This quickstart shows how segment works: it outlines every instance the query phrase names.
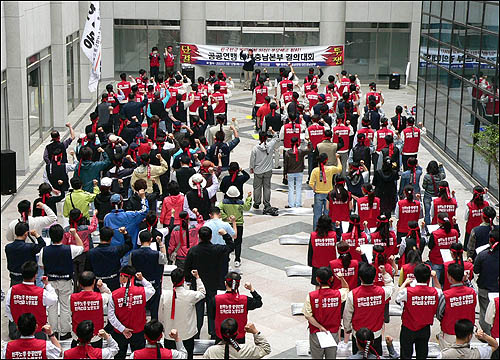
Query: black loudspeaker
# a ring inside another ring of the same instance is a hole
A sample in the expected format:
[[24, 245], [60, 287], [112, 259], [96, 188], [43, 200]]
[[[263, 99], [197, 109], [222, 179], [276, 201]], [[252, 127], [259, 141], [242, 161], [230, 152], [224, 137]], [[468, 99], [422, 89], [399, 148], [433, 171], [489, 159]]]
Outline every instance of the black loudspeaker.
[[190, 79], [193, 84], [197, 83], [195, 80], [195, 71], [194, 67], [190, 66], [191, 67], [183, 67], [181, 73], [183, 74], [181, 75], [185, 75]]
[[10, 195], [17, 192], [16, 175], [16, 153], [11, 150], [1, 150], [1, 172], [2, 176], [1, 183], [1, 195]]
[[394, 73], [390, 75], [389, 80], [389, 89], [400, 89], [400, 74]]

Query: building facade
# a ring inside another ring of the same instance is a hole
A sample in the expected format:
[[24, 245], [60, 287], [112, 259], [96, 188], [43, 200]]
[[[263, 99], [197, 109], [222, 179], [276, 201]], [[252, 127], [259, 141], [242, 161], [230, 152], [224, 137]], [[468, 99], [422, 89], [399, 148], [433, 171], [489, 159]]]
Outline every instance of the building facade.
[[[148, 55], [154, 45], [162, 50], [168, 45], [173, 45], [174, 53], [178, 53], [180, 43], [253, 46], [280, 46], [345, 45], [344, 66], [324, 69], [326, 76], [345, 69], [358, 75], [364, 82], [376, 80], [384, 82], [390, 73], [397, 72], [404, 76], [409, 62], [409, 82], [416, 82], [418, 68], [421, 1], [408, 2], [386, 1], [372, 2], [268, 1], [169, 1], [102, 1], [101, 6], [102, 50], [102, 82], [114, 80], [120, 72], [135, 74], [142, 68], [149, 70]], [[53, 129], [63, 130], [69, 116], [79, 104], [90, 104], [97, 96], [88, 92], [89, 61], [81, 51], [79, 44], [89, 6], [89, 1], [64, 2], [56, 1], [22, 2], [10, 1], [1, 3], [1, 149], [11, 149], [17, 152], [17, 172], [23, 175], [29, 168], [29, 155], [37, 150]], [[240, 68], [224, 68], [233, 78], [239, 78]], [[207, 68], [195, 67], [196, 76], [206, 75]], [[307, 69], [296, 69], [300, 75]]]
[[422, 121], [427, 129], [427, 136], [454, 160], [484, 186], [488, 186], [493, 194], [498, 198], [498, 183], [494, 165], [487, 162], [472, 146], [474, 142], [473, 134], [483, 131], [491, 124], [498, 124], [499, 72], [498, 46], [499, 42], [499, 3], [484, 1], [423, 1], [421, 24], [420, 54], [418, 74], [417, 113], [418, 121]]

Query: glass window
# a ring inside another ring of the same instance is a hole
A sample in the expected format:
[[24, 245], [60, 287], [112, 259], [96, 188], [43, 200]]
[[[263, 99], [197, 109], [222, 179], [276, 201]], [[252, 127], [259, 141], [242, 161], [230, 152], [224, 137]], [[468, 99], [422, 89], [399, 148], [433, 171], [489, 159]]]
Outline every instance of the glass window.
[[430, 36], [436, 39], [439, 39], [440, 25], [441, 27], [440, 21], [439, 19], [434, 17], [430, 17], [429, 32], [429, 36]]
[[422, 7], [423, 11], [423, 12], [427, 12], [427, 14], [430, 10], [430, 5], [431, 1], [423, 1]]
[[431, 1], [431, 14], [439, 17], [441, 14], [441, 7], [442, 1]]
[[319, 31], [285, 31], [284, 36], [284, 46], [315, 46], [319, 45]]
[[222, 30], [207, 30], [206, 35], [207, 44], [212, 45], [222, 45], [220, 44], [239, 46], [241, 43], [241, 30], [236, 31]]
[[376, 42], [377, 32], [346, 32], [345, 61], [345, 67], [351, 69], [353, 73], [358, 74], [360, 78], [364, 78], [374, 79], [376, 72], [376, 62], [375, 58], [376, 50]]
[[463, 48], [464, 46], [464, 41], [466, 33], [466, 29], [465, 26], [454, 23], [453, 26], [451, 42], [452, 45], [457, 47], [459, 48]]
[[489, 188], [489, 192], [491, 193], [498, 198], [499, 194], [498, 180], [497, 180], [495, 167], [494, 166], [490, 166], [489, 180], [488, 184]]
[[0, 117], [1, 115], [1, 129], [0, 133], [1, 137], [1, 150], [10, 149], [9, 134], [8, 108], [7, 85], [7, 72], [3, 70], [1, 78], [1, 96], [2, 96], [0, 104], [1, 108]]
[[465, 48], [468, 50], [479, 50], [480, 48], [480, 39], [481, 31], [478, 29], [471, 28], [467, 28], [465, 40]]
[[442, 20], [441, 27], [440, 38], [441, 42], [444, 42], [448, 44], [451, 42], [452, 34], [452, 23], [448, 21], [444, 20]]
[[436, 92], [435, 88], [427, 84], [425, 94], [425, 108], [432, 116], [433, 117], [434, 116], [436, 99]]
[[41, 137], [40, 120], [41, 116], [40, 105], [40, 67], [36, 67], [28, 71], [27, 75], [28, 79], [27, 81], [28, 95], [29, 133], [30, 139], [29, 143], [30, 145], [30, 149], [37, 145], [41, 142]]
[[460, 78], [453, 74], [450, 74], [449, 78], [450, 80], [450, 86], [448, 95], [450, 99], [451, 100], [455, 101], [456, 104], [460, 104], [462, 99], [462, 82]]
[[67, 81], [67, 94], [68, 114], [74, 110], [74, 68], [72, 43], [70, 38], [70, 43], [66, 45], [66, 49]]
[[424, 106], [425, 94], [425, 81], [423, 78], [419, 77], [418, 77], [417, 96], [417, 105], [422, 106]]
[[448, 93], [448, 89], [450, 85], [451, 82], [451, 78], [448, 72], [444, 69], [440, 67], [438, 69], [438, 77], [437, 86], [440, 91], [446, 94]]
[[442, 10], [442, 18], [449, 19], [447, 20], [452, 20], [453, 18], [454, 5], [454, 1], [443, 1]]
[[499, 30], [499, 7], [498, 3], [491, 3], [491, 2], [485, 4], [484, 22], [483, 27], [484, 28], [490, 31], [492, 31], [498, 34]]
[[[481, 26], [483, 18], [483, 13], [484, 3], [476, 1], [469, 1], [469, 5], [468, 14], [467, 24], [473, 25], [476, 26]], [[498, 11], [497, 14], [498, 16]]]
[[[472, 172], [473, 177], [477, 178], [481, 183], [486, 184], [487, 184], [488, 178], [489, 165], [481, 154], [475, 151], [474, 152], [473, 173]], [[484, 125], [482, 125], [479, 131], [484, 131]]]
[[427, 15], [422, 15], [422, 23], [421, 27], [422, 29], [422, 33], [428, 33], [429, 29], [429, 16]]
[[447, 95], [442, 93], [438, 91], [436, 94], [436, 110], [435, 121], [436, 121], [434, 133], [435, 133], [435, 137], [434, 141], [438, 143], [440, 147], [444, 148], [445, 143], [446, 127], [447, 103], [448, 98]]
[[[410, 39], [410, 33], [396, 32], [391, 32], [391, 54], [397, 54], [397, 56], [389, 56], [390, 64], [387, 75], [394, 72], [396, 73], [405, 74], [406, 68], [408, 62]], [[380, 50], [380, 45], [378, 47]], [[384, 55], [387, 56], [387, 54]]]
[[80, 40], [79, 36], [79, 32], [76, 32], [73, 37], [73, 59], [75, 72], [74, 77], [74, 88], [75, 108], [81, 101], [81, 90], [80, 86], [81, 82], [80, 65], [80, 46], [79, 42]]
[[284, 37], [282, 33], [252, 33], [242, 32], [242, 46], [282, 46]]
[[498, 34], [496, 35], [486, 32], [483, 31], [482, 36], [482, 45], [481, 49], [482, 49], [481, 57], [483, 57], [487, 59], [492, 61], [493, 63], [496, 62], [498, 47], [498, 43], [499, 39]]
[[455, 1], [455, 3], [454, 20], [463, 23], [467, 22], [466, 21], [468, 6], [469, 1]]
[[51, 60], [49, 59], [42, 62], [40, 67], [41, 71], [41, 92], [40, 96], [41, 100], [42, 130], [42, 136], [45, 137], [48, 132], [52, 130], [53, 126], [52, 105], [52, 85], [51, 64]]
[[446, 146], [445, 151], [448, 153], [456, 160], [458, 152], [458, 142], [460, 123], [460, 115], [461, 113], [460, 106], [450, 101], [448, 103], [447, 123], [446, 132]]

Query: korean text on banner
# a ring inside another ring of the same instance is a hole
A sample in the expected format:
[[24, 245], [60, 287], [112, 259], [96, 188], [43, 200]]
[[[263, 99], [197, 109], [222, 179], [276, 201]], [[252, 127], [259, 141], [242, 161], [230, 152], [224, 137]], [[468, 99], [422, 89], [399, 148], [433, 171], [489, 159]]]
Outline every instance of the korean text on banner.
[[96, 92], [101, 75], [101, 29], [100, 18], [99, 1], [95, 2], [91, 2], [83, 34], [81, 40], [81, 47], [83, 52], [92, 63], [92, 67], [89, 79], [89, 92]]
[[[329, 66], [338, 66], [343, 64], [344, 58], [344, 48], [342, 44], [338, 46], [280, 47], [256, 47], [252, 48], [254, 57], [256, 61], [255, 65], [263, 67], [283, 67], [290, 63], [296, 67]], [[243, 54], [246, 54], [249, 48], [243, 47], [219, 46], [188, 44], [181, 44], [180, 51], [180, 62], [186, 64], [216, 66], [243, 66]]]

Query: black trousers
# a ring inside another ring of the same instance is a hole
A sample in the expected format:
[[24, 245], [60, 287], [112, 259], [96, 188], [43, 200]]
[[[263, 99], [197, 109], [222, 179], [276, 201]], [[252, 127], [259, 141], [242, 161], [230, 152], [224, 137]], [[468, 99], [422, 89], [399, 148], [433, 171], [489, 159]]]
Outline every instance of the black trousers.
[[155, 78], [155, 81], [158, 81], [159, 69], [159, 67], [155, 66], [154, 67], [150, 67], [150, 75]]
[[115, 355], [115, 359], [125, 359], [127, 351], [128, 344], [130, 344], [131, 350], [132, 351], [143, 349], [145, 347], [145, 343], [144, 332], [142, 331], [138, 333], [133, 333], [131, 337], [127, 340], [122, 333], [118, 333], [113, 329], [111, 332], [113, 339], [118, 343], [119, 349], [118, 353]]
[[[194, 341], [195, 337], [192, 337], [192, 338], [185, 340], [182, 341], [185, 348], [187, 352], [187, 358], [189, 359], [193, 359], [194, 353]], [[168, 349], [176, 349], [176, 346], [175, 341], [165, 339], [164, 342], [164, 347]]]
[[[380, 336], [376, 338], [375, 338], [372, 346], [380, 357], [382, 354], [382, 337]], [[356, 339], [353, 333], [352, 338], [352, 353], [355, 354], [359, 351], [358, 350]], [[374, 351], [370, 350], [371, 353], [374, 353], [372, 352]]]
[[150, 310], [151, 318], [152, 319], [158, 319], [158, 315], [159, 303], [161, 295], [161, 283], [159, 280], [157, 285], [156, 282], [153, 286], [155, 290], [155, 294], [147, 301], [146, 305], [146, 309]]
[[216, 291], [206, 289], [206, 297], [202, 300], [200, 300], [196, 305], [197, 323], [198, 335], [198, 339], [202, 326], [203, 328], [204, 316], [204, 307], [206, 302], [207, 307], [208, 327], [208, 332], [211, 337], [215, 339], [216, 334], [215, 333], [215, 297], [217, 293]]
[[237, 236], [235, 240], [235, 261], [241, 262], [241, 257], [240, 259], [241, 253], [242, 242], [243, 230], [243, 225], [237, 225]]
[[408, 164], [407, 166], [407, 162], [410, 157], [414, 157], [417, 158], [417, 154], [413, 155], [402, 155], [403, 170], [405, 171], [409, 169]]
[[413, 344], [415, 344], [416, 358], [419, 359], [426, 359], [428, 354], [428, 344], [430, 336], [430, 325], [429, 325], [417, 331], [410, 330], [404, 326], [401, 326], [400, 337], [400, 347], [401, 359], [411, 359], [413, 355]]

